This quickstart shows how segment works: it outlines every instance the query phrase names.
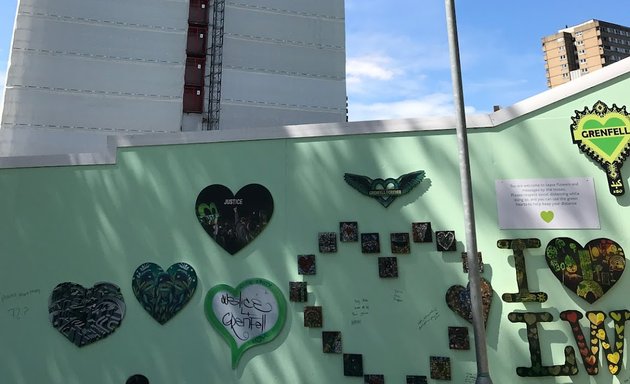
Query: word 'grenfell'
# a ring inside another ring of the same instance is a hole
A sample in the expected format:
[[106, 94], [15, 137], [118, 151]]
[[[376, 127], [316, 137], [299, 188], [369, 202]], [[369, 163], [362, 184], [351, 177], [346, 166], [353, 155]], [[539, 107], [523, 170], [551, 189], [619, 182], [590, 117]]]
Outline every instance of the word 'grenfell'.
[[261, 316], [255, 316], [251, 315], [246, 317], [242, 317], [231, 312], [227, 312], [222, 318], [222, 324], [227, 327], [231, 328], [233, 334], [239, 339], [243, 341], [249, 340], [252, 336], [247, 330], [258, 329], [260, 334], [265, 332], [267, 320], [267, 316], [265, 313]]
[[609, 128], [599, 129], [594, 129], [584, 130], [580, 131], [582, 138], [603, 137], [610, 137], [619, 136], [630, 135], [627, 127], [624, 126], [620, 127]]

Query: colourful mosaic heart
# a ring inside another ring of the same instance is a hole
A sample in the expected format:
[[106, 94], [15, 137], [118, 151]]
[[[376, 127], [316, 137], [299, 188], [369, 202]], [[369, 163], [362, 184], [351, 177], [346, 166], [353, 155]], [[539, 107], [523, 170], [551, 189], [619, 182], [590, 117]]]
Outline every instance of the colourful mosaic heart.
[[[460, 285], [454, 285], [447, 290], [446, 297], [446, 301], [449, 308], [468, 322], [472, 323], [472, 310], [469, 284], [466, 288]], [[482, 311], [485, 326], [487, 323], [488, 317], [492, 300], [493, 290], [490, 282], [481, 277]]]
[[615, 285], [620, 278], [625, 268], [625, 258], [623, 248], [613, 240], [602, 238], [591, 240], [583, 247], [576, 241], [567, 237], [553, 238], [548, 244], [545, 251], [545, 255], [548, 266], [561, 283], [570, 290], [591, 304], [599, 299]]

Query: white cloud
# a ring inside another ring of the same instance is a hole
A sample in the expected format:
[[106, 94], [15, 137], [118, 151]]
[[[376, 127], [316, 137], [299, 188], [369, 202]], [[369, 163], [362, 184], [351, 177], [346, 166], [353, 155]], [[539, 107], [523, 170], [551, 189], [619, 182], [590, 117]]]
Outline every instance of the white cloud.
[[[373, 53], [373, 54], [346, 59], [346, 81], [347, 91], [349, 95], [361, 95], [364, 97], [371, 97], [375, 95], [378, 89], [383, 89], [384, 85], [404, 75], [403, 71], [398, 68], [396, 63], [388, 56]], [[384, 92], [378, 92], [380, 95]]]
[[[454, 114], [453, 99], [453, 94], [435, 93], [416, 99], [409, 99], [391, 102], [361, 103], [350, 103], [349, 108], [349, 121], [356, 121], [376, 120], [400, 118], [409, 118], [427, 116], [451, 116]], [[466, 113], [475, 113], [475, 109], [471, 107], [466, 107]]]
[[394, 70], [387, 68], [391, 63], [391, 58], [385, 56], [375, 55], [370, 56], [366, 56], [348, 59], [346, 63], [347, 75], [352, 78], [368, 78], [382, 80], [390, 80], [394, 75]]

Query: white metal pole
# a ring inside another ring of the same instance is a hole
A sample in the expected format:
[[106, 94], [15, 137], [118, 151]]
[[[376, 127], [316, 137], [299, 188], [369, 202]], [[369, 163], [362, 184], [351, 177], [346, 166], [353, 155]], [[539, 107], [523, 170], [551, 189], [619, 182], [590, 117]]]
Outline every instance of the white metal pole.
[[481, 280], [477, 255], [477, 249], [471, 178], [465, 115], [462, 79], [454, 0], [445, 0], [447, 25], [450, 51], [451, 74], [453, 86], [454, 102], [457, 118], [457, 124], [456, 128], [459, 153], [459, 165], [464, 212], [468, 269], [470, 293], [477, 364], [477, 373], [476, 384], [493, 384], [490, 376], [486, 344], [486, 335], [482, 309]]

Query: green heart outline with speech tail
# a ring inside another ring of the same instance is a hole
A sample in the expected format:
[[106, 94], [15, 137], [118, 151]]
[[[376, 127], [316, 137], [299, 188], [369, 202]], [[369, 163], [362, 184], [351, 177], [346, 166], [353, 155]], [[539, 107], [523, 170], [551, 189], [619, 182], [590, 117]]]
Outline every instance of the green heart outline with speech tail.
[[[235, 369], [245, 351], [255, 346], [267, 343], [276, 338], [283, 328], [286, 320], [286, 301], [281, 291], [274, 283], [262, 278], [253, 278], [242, 281], [239, 285], [234, 288], [226, 284], [220, 284], [213, 287], [207, 292], [204, 302], [204, 311], [207, 319], [219, 334], [223, 337], [230, 347], [231, 353], [232, 368]], [[272, 328], [243, 343], [239, 346], [232, 335], [217, 316], [214, 311], [213, 304], [215, 296], [220, 293], [228, 293], [233, 295], [241, 300], [241, 295], [243, 290], [254, 285], [260, 285], [270, 292], [277, 304], [278, 317]]]

